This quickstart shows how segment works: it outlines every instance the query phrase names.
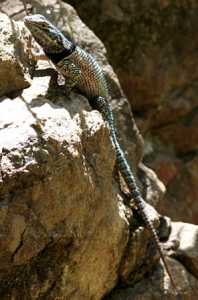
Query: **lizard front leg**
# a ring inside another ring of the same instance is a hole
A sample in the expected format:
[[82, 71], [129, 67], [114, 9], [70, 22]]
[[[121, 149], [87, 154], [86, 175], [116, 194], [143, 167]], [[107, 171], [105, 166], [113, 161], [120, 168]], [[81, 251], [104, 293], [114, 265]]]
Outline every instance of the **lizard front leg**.
[[[33, 62], [34, 66], [33, 67], [32, 73], [33, 71], [33, 76], [40, 77], [50, 76], [51, 77], [50, 84], [53, 86], [62, 85], [63, 80], [65, 81], [61, 75], [61, 74], [57, 72], [57, 71], [53, 66], [50, 60], [43, 50], [39, 47], [39, 49], [37, 50], [32, 42], [32, 36], [30, 36], [27, 43], [27, 51], [29, 58], [29, 60]], [[43, 69], [37, 69], [35, 68], [38, 61], [49, 61], [51, 67]]]
[[58, 77], [57, 73], [54, 68], [41, 69], [37, 69], [37, 62], [41, 60], [42, 61], [47, 61], [48, 59], [48, 58], [44, 52], [39, 46], [35, 47], [35, 43], [33, 41], [32, 36], [29, 36], [27, 42], [27, 53], [29, 61], [29, 63], [31, 66], [30, 72], [31, 74], [31, 78], [36, 77], [34, 76], [38, 77], [51, 76], [49, 77], [53, 78], [53, 82], [57, 82], [58, 81], [57, 77]]
[[56, 66], [58, 70], [65, 78], [65, 85], [67, 93], [68, 94], [70, 94], [71, 90], [78, 84], [81, 74], [81, 69], [68, 59], [67, 58], [62, 60], [61, 60]]
[[40, 49], [38, 50], [40, 51], [36, 51], [34, 46], [33, 45], [32, 40], [32, 36], [29, 36], [27, 43], [27, 51], [29, 58], [35, 62], [39, 61], [40, 60], [48, 60], [48, 59], [45, 53]]

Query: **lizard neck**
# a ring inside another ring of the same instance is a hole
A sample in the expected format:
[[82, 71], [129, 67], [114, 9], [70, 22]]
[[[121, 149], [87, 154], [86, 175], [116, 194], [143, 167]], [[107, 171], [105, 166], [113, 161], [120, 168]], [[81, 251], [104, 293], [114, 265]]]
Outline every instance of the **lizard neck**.
[[70, 49], [65, 49], [61, 52], [57, 52], [57, 53], [55, 52], [45, 51], [46, 56], [54, 63], [56, 64], [62, 60], [62, 59], [66, 58], [74, 52], [76, 48], [76, 46], [73, 42], [72, 45]]

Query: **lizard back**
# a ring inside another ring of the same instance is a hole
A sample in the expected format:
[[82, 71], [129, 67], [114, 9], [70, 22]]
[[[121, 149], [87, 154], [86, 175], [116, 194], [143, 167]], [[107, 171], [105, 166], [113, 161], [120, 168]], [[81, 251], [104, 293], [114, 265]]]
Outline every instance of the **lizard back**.
[[72, 66], [75, 68], [77, 73], [80, 69], [80, 74], [76, 85], [82, 93], [86, 95], [89, 99], [94, 98], [100, 96], [104, 97], [106, 100], [108, 97], [108, 90], [107, 83], [102, 70], [100, 66], [93, 57], [78, 46], [76, 46], [75, 50], [69, 56], [62, 60], [57, 64], [57, 68], [58, 68], [62, 75], [64, 75], [66, 79], [72, 79], [73, 75], [71, 73], [69, 69], [65, 68], [67, 62], [74, 65]]

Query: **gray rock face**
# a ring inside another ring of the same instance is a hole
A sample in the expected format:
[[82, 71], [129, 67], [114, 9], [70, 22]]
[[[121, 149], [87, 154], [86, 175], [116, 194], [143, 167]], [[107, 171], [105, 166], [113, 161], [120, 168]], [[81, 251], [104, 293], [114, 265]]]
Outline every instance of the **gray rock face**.
[[[64, 88], [51, 81], [49, 76], [43, 77], [36, 71], [30, 87], [19, 93], [19, 89], [8, 80], [7, 90], [2, 90], [3, 97], [0, 103], [0, 270], [0, 300], [34, 299], [100, 300], [113, 289], [120, 280], [123, 285], [131, 285], [134, 289], [134, 299], [140, 299], [142, 292], [138, 285], [145, 284], [148, 288], [147, 295], [152, 299], [152, 293], [149, 294], [153, 276], [159, 277], [159, 281], [155, 281], [158, 296], [166, 294], [173, 298], [173, 293], [169, 280], [162, 267], [158, 263], [159, 257], [147, 231], [138, 217], [127, 205], [127, 190], [121, 180], [120, 186], [115, 164], [115, 155], [110, 141], [108, 129], [100, 114], [91, 110], [86, 99], [73, 90], [69, 98], [65, 95]], [[32, 1], [36, 12], [49, 14], [53, 22], [65, 32], [71, 35], [83, 47], [96, 56], [111, 84], [112, 104], [116, 117], [121, 142], [128, 155], [129, 162], [137, 168], [142, 156], [143, 148], [142, 139], [132, 118], [127, 101], [121, 89], [117, 78], [105, 57], [105, 50], [102, 43], [97, 38], [81, 21], [72, 7], [54, 0], [52, 1]], [[145, 198], [149, 203], [156, 204], [164, 193], [164, 187], [153, 172], [141, 165], [142, 190]], [[20, 22], [15, 22], [16, 34], [22, 37], [17, 49], [23, 53], [21, 60], [22, 69], [29, 79], [30, 63], [27, 56], [27, 32]], [[185, 281], [188, 275], [184, 267], [173, 259], [168, 261], [179, 285], [178, 274], [183, 273]], [[191, 295], [191, 287], [197, 287], [197, 281], [192, 275], [190, 280], [185, 282], [184, 294]], [[160, 225], [160, 236], [168, 238], [171, 225], [170, 221]], [[159, 216], [155, 209], [148, 204], [148, 209], [151, 214], [155, 228], [159, 227]], [[49, 67], [49, 62], [38, 64], [40, 70]], [[158, 270], [146, 279], [145, 274], [151, 273], [155, 264]], [[11, 97], [6, 96], [7, 91], [17, 93]], [[9, 20], [6, 16], [2, 15], [3, 19]], [[8, 27], [11, 36], [12, 28]], [[1, 73], [5, 72], [2, 66]], [[11, 42], [15, 45], [15, 39]]]

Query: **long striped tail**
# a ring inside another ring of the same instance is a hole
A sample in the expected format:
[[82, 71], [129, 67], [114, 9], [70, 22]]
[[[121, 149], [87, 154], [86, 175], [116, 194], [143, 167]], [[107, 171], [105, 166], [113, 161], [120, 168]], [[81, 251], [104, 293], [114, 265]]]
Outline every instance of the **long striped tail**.
[[110, 106], [106, 99], [102, 97], [98, 97], [91, 102], [91, 105], [96, 109], [100, 111], [103, 116], [104, 120], [106, 120], [109, 126], [111, 135], [111, 139], [116, 153], [116, 159], [120, 173], [121, 173], [131, 193], [131, 197], [132, 197], [147, 227], [151, 233], [155, 242], [156, 246], [158, 250], [173, 287], [174, 288], [177, 299], [179, 299], [179, 294], [177, 288], [170, 271], [163, 253], [158, 236], [154, 227], [147, 214], [145, 202], [142, 197], [134, 176], [126, 159], [124, 153], [119, 144], [117, 138], [114, 122], [113, 114]]

